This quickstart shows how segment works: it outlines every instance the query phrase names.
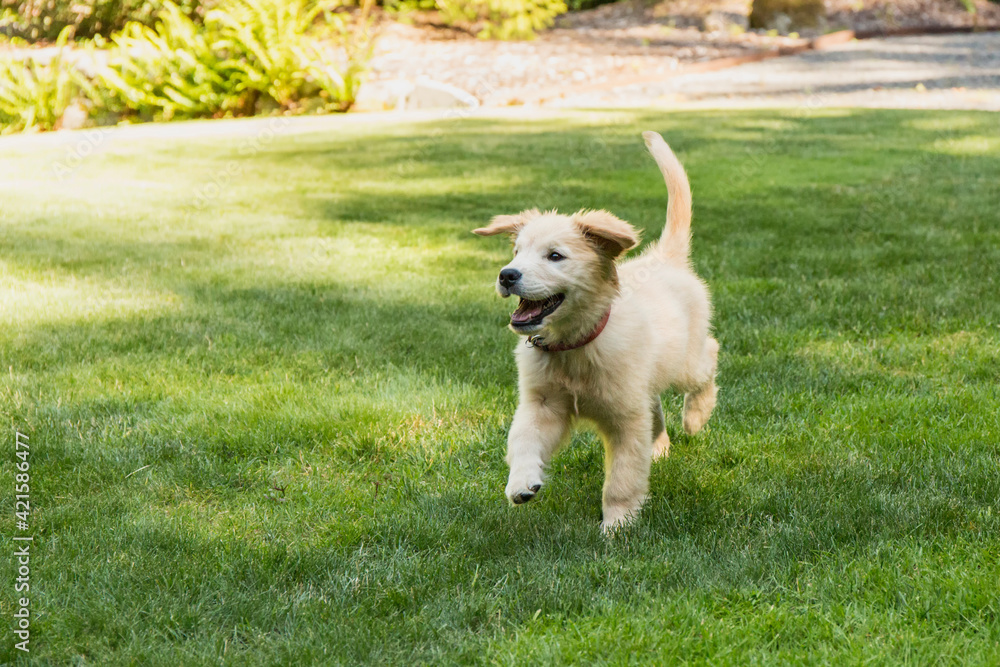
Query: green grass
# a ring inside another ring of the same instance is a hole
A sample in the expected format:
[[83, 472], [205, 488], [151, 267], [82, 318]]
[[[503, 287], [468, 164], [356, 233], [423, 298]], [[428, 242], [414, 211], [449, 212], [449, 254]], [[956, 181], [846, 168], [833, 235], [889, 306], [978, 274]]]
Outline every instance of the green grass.
[[[0, 486], [12, 497], [14, 428], [32, 438], [32, 659], [50, 665], [349, 664], [1000, 664], [1000, 219], [1000, 147], [996, 115], [960, 112], [755, 112], [574, 114], [536, 121], [458, 120], [390, 127], [331, 122], [325, 131], [297, 132], [292, 124], [256, 149], [244, 139], [107, 139], [69, 180], [51, 179], [67, 149], [0, 142], [0, 410], [6, 430]], [[680, 398], [665, 395], [672, 456], [652, 468], [651, 499], [636, 526], [610, 542], [599, 534], [602, 451], [595, 436], [583, 432], [555, 459], [550, 482], [535, 503], [513, 510], [503, 497], [505, 434], [516, 402], [513, 336], [504, 329], [508, 305], [494, 295], [491, 281], [509, 253], [504, 241], [476, 239], [468, 232], [495, 214], [530, 207], [605, 207], [657, 237], [665, 214], [665, 188], [638, 135], [644, 129], [662, 130], [686, 165], [695, 191], [694, 262], [714, 292], [720, 355], [720, 404], [705, 433], [689, 438], [680, 431]], [[3, 617], [13, 612], [14, 561], [3, 558]], [[0, 662], [17, 659], [5, 635]], [[14, 532], [12, 500], [0, 528]]]

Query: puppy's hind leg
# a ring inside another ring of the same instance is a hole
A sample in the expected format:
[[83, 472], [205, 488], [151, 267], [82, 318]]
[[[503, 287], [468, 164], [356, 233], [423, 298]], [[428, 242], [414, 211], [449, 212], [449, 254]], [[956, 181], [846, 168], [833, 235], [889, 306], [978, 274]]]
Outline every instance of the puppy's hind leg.
[[685, 394], [683, 410], [683, 425], [686, 432], [692, 435], [698, 433], [709, 419], [716, 404], [718, 388], [715, 383], [719, 345], [715, 338], [707, 337], [699, 374], [700, 380], [698, 388], [691, 392]]
[[653, 422], [652, 434], [653, 440], [653, 452], [652, 456], [653, 460], [664, 458], [669, 454], [670, 440], [665, 428], [665, 419], [660, 398], [657, 394], [651, 397], [651, 410]]

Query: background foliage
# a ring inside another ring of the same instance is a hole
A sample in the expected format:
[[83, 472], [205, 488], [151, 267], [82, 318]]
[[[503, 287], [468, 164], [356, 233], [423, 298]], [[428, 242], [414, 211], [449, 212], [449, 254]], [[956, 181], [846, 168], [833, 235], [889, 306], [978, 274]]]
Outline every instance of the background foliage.
[[485, 39], [529, 39], [535, 36], [536, 32], [552, 25], [555, 17], [567, 11], [569, 5], [563, 0], [387, 0], [383, 6], [392, 14], [404, 17], [415, 10], [434, 11], [443, 24], [466, 29]]
[[58, 44], [59, 55], [46, 62], [35, 58], [0, 57], [0, 124], [5, 132], [55, 128], [69, 105], [74, 104], [93, 117], [148, 120], [347, 110], [353, 102], [373, 47], [368, 7], [350, 13], [337, 3], [307, 0], [221, 0], [200, 20], [192, 19], [179, 4], [164, 0], [152, 27], [133, 20], [105, 41], [100, 37], [71, 51], [65, 45], [73, 28], [65, 28]]
[[[98, 76], [108, 93], [108, 106], [123, 114], [134, 113], [146, 118], [158, 119], [227, 115], [252, 115], [272, 111], [345, 110], [353, 101], [371, 44], [349, 15], [331, 11], [334, 7], [309, 0], [221, 0], [206, 16], [203, 23], [194, 22], [168, 0], [154, 29], [134, 22], [112, 37], [111, 59]], [[324, 36], [337, 36], [350, 45], [344, 59], [336, 63], [318, 37], [313, 23], [323, 14]]]
[[[43, 39], [54, 40], [65, 27], [72, 27], [77, 38], [108, 37], [133, 22], [152, 27], [162, 16], [161, 12], [169, 4], [176, 4], [181, 14], [200, 24], [212, 10], [228, 3], [218, 0], [179, 0], [175, 3], [170, 0], [0, 0], [0, 9], [7, 10], [9, 30], [14, 34], [33, 41]], [[442, 21], [447, 24], [467, 26], [485, 38], [511, 39], [532, 37], [537, 31], [550, 26], [554, 17], [568, 10], [564, 0], [388, 0], [380, 3], [393, 12], [418, 10], [437, 10]], [[579, 9], [601, 4], [602, 0], [570, 0], [571, 7]]]
[[477, 34], [483, 38], [507, 39], [532, 37], [536, 32], [551, 25], [555, 16], [564, 13], [568, 8], [563, 0], [437, 0], [438, 9], [447, 23], [457, 24], [463, 21], [473, 24], [478, 30]]
[[[159, 0], [0, 0], [0, 6], [13, 12], [12, 22], [14, 31], [19, 35], [29, 40], [54, 39], [67, 27], [72, 27], [77, 38], [88, 38], [100, 35], [107, 36], [132, 21], [151, 25], [164, 4]], [[179, 0], [178, 5], [184, 13], [190, 16], [198, 16], [212, 0]]]
[[59, 37], [55, 54], [44, 64], [35, 59], [24, 61], [0, 58], [0, 135], [37, 129], [52, 129], [57, 127], [68, 107], [76, 101], [96, 96], [96, 91], [90, 81], [72, 65], [65, 61], [66, 45], [72, 29], [66, 28]]

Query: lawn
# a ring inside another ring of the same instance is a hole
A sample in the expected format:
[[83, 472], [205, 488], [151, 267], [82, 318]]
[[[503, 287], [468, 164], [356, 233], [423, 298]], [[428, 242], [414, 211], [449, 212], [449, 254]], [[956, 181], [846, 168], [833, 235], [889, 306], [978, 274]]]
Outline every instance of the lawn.
[[[985, 113], [815, 110], [681, 113], [625, 112], [573, 113], [527, 121], [479, 118], [393, 125], [335, 119], [284, 123], [275, 133], [180, 138], [103, 134], [94, 151], [46, 140], [0, 141], [0, 413], [4, 422], [2, 534], [13, 534], [14, 430], [28, 434], [31, 448], [31, 659], [52, 665], [535, 664], [999, 664], [1000, 656], [1000, 147], [996, 115]], [[639, 136], [644, 128], [662, 131], [688, 168], [695, 195], [693, 262], [713, 290], [720, 346], [720, 404], [704, 433], [688, 438], [680, 428], [680, 396], [664, 395], [672, 455], [653, 466], [650, 500], [636, 524], [611, 541], [599, 534], [603, 454], [596, 436], [582, 431], [554, 461], [550, 482], [536, 501], [515, 510], [505, 501], [505, 434], [516, 403], [515, 336], [504, 329], [510, 305], [494, 295], [492, 281], [509, 252], [506, 242], [469, 234], [494, 214], [531, 207], [606, 208], [657, 237], [664, 221], [665, 187]], [[12, 619], [15, 562], [2, 558], [2, 616]], [[5, 633], [0, 662], [15, 661], [14, 639]]]

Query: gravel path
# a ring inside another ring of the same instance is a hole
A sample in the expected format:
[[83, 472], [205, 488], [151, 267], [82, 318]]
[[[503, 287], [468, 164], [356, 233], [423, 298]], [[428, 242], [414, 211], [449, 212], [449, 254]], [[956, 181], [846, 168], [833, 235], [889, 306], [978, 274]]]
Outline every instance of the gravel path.
[[[669, 102], [684, 91], [671, 84], [648, 86], [649, 93], [627, 85], [631, 82], [665, 82], [687, 68], [722, 59], [755, 57], [804, 46], [811, 37], [847, 28], [867, 35], [903, 29], [933, 30], [978, 26], [1000, 26], [1000, 3], [990, 0], [824, 0], [825, 14], [814, 28], [801, 27], [802, 35], [781, 35], [757, 29], [749, 30], [750, 0], [621, 0], [588, 10], [571, 12], [559, 17], [553, 29], [540, 32], [535, 40], [506, 42], [475, 39], [470, 33], [433, 27], [434, 12], [413, 14], [413, 26], [391, 21], [383, 22], [370, 75], [370, 99], [360, 103], [359, 111], [384, 109], [395, 95], [380, 93], [402, 82], [430, 79], [459, 87], [487, 106], [529, 104], [570, 93], [572, 104], [615, 104], [614, 96], [580, 96], [587, 90], [625, 89], [623, 105], [647, 104], [661, 95]], [[718, 90], [698, 90], [694, 94], [701, 98], [725, 96], [723, 84]], [[757, 97], [757, 90], [739, 90], [736, 95]], [[867, 58], [873, 61], [893, 60], [877, 54]], [[965, 10], [969, 2], [976, 7], [975, 13]]]
[[668, 76], [680, 66], [728, 57], [749, 55], [803, 43], [801, 39], [752, 33], [731, 34], [724, 30], [704, 31], [694, 27], [675, 28], [653, 21], [645, 23], [607, 20], [598, 25], [585, 24], [577, 17], [577, 25], [545, 31], [532, 41], [488, 41], [457, 33], [430, 31], [400, 24], [386, 25], [378, 39], [370, 80], [375, 83], [401, 79], [415, 80], [427, 78], [457, 86], [491, 107], [514, 104], [552, 89], [584, 85], [604, 85], [641, 74], [645, 76]]
[[773, 59], [708, 73], [682, 74], [651, 83], [610, 88], [592, 92], [571, 93], [545, 104], [566, 107], [596, 107], [669, 106], [673, 108], [787, 106], [831, 106], [1000, 110], [1000, 33], [978, 33], [872, 39], [854, 42], [832, 49]]

